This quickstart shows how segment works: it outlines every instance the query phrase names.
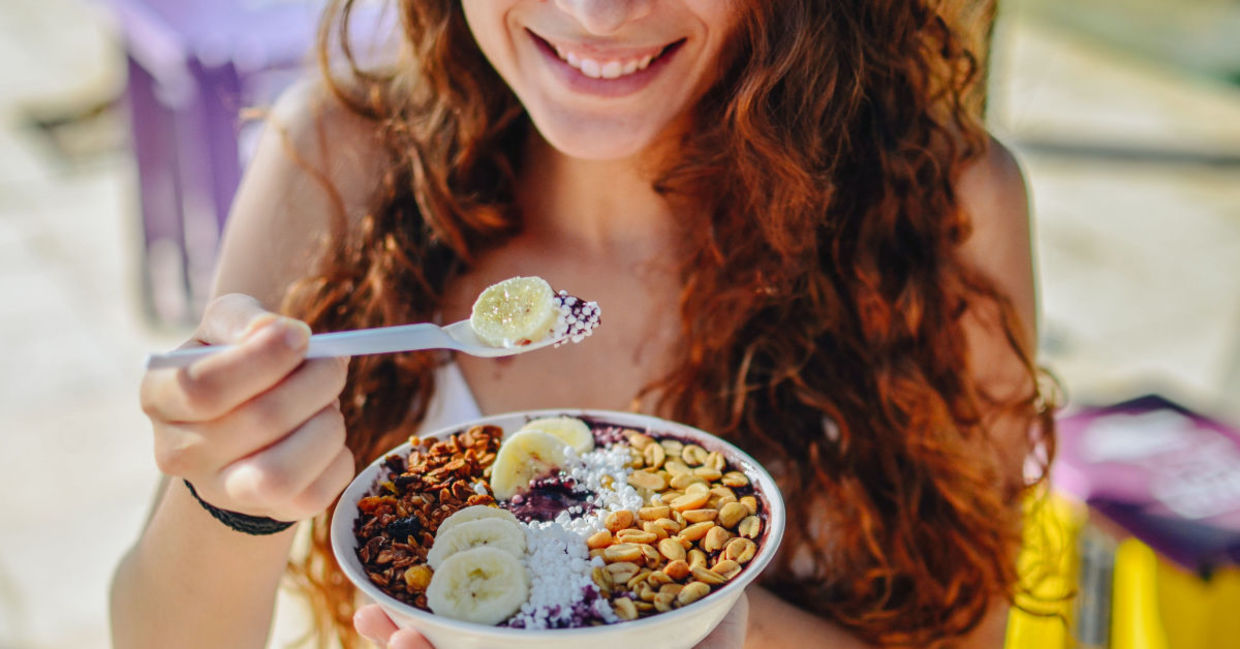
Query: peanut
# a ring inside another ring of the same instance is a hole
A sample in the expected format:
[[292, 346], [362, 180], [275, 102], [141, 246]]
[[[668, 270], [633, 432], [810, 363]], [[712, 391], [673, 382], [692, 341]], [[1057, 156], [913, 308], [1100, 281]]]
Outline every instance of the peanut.
[[651, 506], [643, 507], [638, 510], [638, 517], [644, 521], [655, 521], [661, 518], [666, 518], [670, 515], [671, 509], [665, 505], [660, 506]]
[[633, 512], [626, 510], [620, 510], [609, 513], [604, 520], [604, 526], [613, 533], [632, 526], [635, 518]]
[[728, 579], [704, 566], [700, 566], [691, 568], [691, 573], [694, 579], [712, 586], [725, 584]]
[[708, 522], [706, 521], [714, 522], [720, 510], [706, 508], [704, 509], [698, 509], [688, 510], [682, 513], [687, 522], [693, 523]]
[[623, 529], [616, 533], [615, 537], [618, 542], [625, 544], [631, 543], [638, 544], [650, 544], [656, 542], [659, 537], [653, 533], [629, 528], [631, 529]]
[[715, 527], [715, 523], [708, 521], [695, 523], [683, 529], [678, 535], [681, 538], [692, 542], [697, 541], [705, 537], [709, 530]]
[[653, 491], [660, 491], [666, 488], [667, 484], [666, 480], [659, 474], [643, 469], [631, 473], [627, 480], [628, 484], [639, 489], [647, 489]]
[[596, 549], [605, 548], [611, 544], [613, 539], [612, 533], [606, 529], [595, 533], [588, 537], [586, 541], [587, 547], [592, 550]]
[[709, 594], [710, 590], [709, 585], [699, 581], [694, 581], [687, 585], [677, 594], [676, 599], [681, 606], [685, 606], [694, 602]]
[[701, 542], [701, 549], [708, 553], [713, 553], [722, 550], [725, 545], [732, 536], [730, 532], [724, 528], [716, 525], [709, 530]]
[[626, 597], [621, 597], [611, 603], [618, 617], [627, 620], [635, 620], [638, 616], [638, 612], [632, 600]]
[[683, 580], [691, 573], [691, 569], [686, 561], [682, 559], [680, 560], [674, 560], [670, 562], [663, 568], [663, 572], [673, 579], [677, 581]]
[[744, 564], [751, 560], [756, 555], [756, 545], [752, 540], [742, 537], [738, 537], [729, 541], [725, 546], [723, 552], [723, 558], [735, 561], [740, 564]]
[[749, 511], [746, 506], [738, 502], [731, 502], [724, 505], [719, 511], [718, 524], [726, 528], [731, 529], [735, 528], [740, 521], [750, 515]]
[[660, 541], [658, 545], [659, 552], [670, 561], [683, 560], [686, 556], [686, 552], [682, 545], [674, 539], [668, 538]]
[[736, 561], [728, 559], [723, 559], [717, 563], [710, 569], [714, 572], [722, 576], [726, 579], [730, 580], [742, 571], [742, 566]]
[[664, 462], [667, 458], [667, 454], [664, 448], [658, 444], [652, 444], [645, 447], [642, 452], [646, 466], [652, 469], [658, 469], [663, 466]]
[[737, 527], [738, 534], [751, 539], [756, 539], [761, 530], [761, 520], [755, 515], [750, 515], [741, 521]]
[[682, 513], [691, 509], [698, 509], [705, 505], [709, 499], [709, 493], [689, 494], [685, 494], [671, 501], [670, 505], [673, 509]]
[[643, 554], [639, 545], [628, 543], [623, 543], [610, 546], [603, 550], [603, 558], [607, 563], [626, 562], [635, 562], [643, 559]]
[[610, 582], [614, 584], [624, 584], [635, 577], [641, 570], [639, 566], [634, 563], [628, 562], [618, 562], [606, 566], [605, 571], [607, 572]]

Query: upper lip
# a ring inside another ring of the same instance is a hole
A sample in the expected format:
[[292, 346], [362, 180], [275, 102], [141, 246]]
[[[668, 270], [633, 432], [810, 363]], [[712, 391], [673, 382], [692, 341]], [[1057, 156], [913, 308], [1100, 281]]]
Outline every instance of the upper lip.
[[650, 46], [625, 46], [576, 40], [562, 40], [542, 35], [527, 29], [534, 36], [542, 40], [555, 49], [566, 54], [571, 52], [580, 58], [587, 58], [601, 61], [641, 59], [645, 57], [656, 57], [676, 41]]

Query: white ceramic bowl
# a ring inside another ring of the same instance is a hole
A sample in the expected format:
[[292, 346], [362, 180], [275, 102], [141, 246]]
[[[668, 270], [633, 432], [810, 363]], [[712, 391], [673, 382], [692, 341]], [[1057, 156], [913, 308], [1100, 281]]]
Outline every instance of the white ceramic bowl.
[[[746, 473], [765, 506], [767, 515], [757, 554], [739, 575], [718, 590], [690, 605], [643, 619], [575, 629], [533, 630], [480, 625], [437, 616], [404, 603], [384, 593], [368, 579], [357, 556], [353, 522], [358, 517], [357, 502], [370, 493], [382, 469], [383, 456], [361, 471], [342, 495], [335, 510], [331, 532], [332, 547], [337, 560], [348, 578], [368, 597], [379, 604], [399, 627], [417, 629], [439, 649], [575, 649], [586, 647], [593, 649], [689, 649], [707, 635], [725, 616], [746, 587], [771, 560], [782, 539], [785, 523], [784, 502], [772, 478], [757, 462], [731, 444], [695, 428], [655, 417], [610, 411], [565, 409], [515, 412], [475, 420], [421, 436], [425, 439], [443, 438], [481, 424], [500, 426], [509, 435], [530, 419], [551, 416], [572, 416], [649, 432], [656, 436], [674, 436], [722, 453], [730, 465]], [[384, 454], [408, 455], [411, 447], [406, 443]]]

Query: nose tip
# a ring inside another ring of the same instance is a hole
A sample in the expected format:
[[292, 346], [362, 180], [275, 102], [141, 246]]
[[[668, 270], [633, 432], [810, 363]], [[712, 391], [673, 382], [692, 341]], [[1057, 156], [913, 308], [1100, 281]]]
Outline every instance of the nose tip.
[[626, 24], [637, 20], [649, 14], [654, 0], [556, 0], [557, 6], [563, 11], [570, 14], [590, 33], [600, 35], [612, 34], [619, 30]]

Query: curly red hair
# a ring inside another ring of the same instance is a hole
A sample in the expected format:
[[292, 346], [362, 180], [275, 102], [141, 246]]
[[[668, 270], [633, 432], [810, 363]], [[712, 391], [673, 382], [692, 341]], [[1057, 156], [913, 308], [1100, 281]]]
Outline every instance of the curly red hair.
[[[718, 80], [696, 106], [694, 123], [654, 187], [670, 200], [694, 205], [681, 233], [688, 251], [681, 270], [681, 339], [673, 371], [646, 388], [658, 398], [658, 414], [710, 430], [750, 451], [776, 471], [791, 507], [785, 548], [763, 581], [788, 601], [838, 622], [870, 642], [939, 647], [975, 629], [994, 598], [1010, 598], [1018, 583], [1014, 559], [1022, 538], [1019, 499], [1030, 485], [995, 453], [994, 422], [1003, 415], [1022, 418], [1046, 462], [1053, 452], [1051, 416], [1038, 402], [1036, 368], [1007, 297], [959, 255], [971, 227], [954, 190], [963, 168], [983, 154], [988, 140], [981, 126], [982, 50], [993, 9], [991, 1], [956, 5], [923, 0], [848, 2], [748, 2]], [[291, 289], [284, 309], [323, 331], [427, 320], [439, 309], [446, 281], [488, 248], [500, 245], [522, 226], [514, 200], [521, 143], [531, 127], [515, 97], [477, 49], [456, 0], [397, 2], [409, 59], [388, 73], [352, 66], [341, 76], [326, 65], [334, 48], [350, 54], [348, 31], [354, 0], [336, 0], [327, 7], [319, 48], [329, 86], [345, 106], [371, 120], [390, 157], [372, 207], [357, 228], [338, 227], [317, 272]], [[417, 428], [433, 388], [434, 359], [425, 353], [355, 358], [342, 402], [359, 467]], [[1027, 374], [1029, 389], [1020, 395], [989, 395], [971, 378], [961, 322], [967, 310], [989, 306], [1004, 316], [996, 321]], [[323, 612], [320, 638], [335, 634], [351, 648], [352, 589], [330, 557], [326, 515], [312, 523], [313, 551], [294, 569]]]

